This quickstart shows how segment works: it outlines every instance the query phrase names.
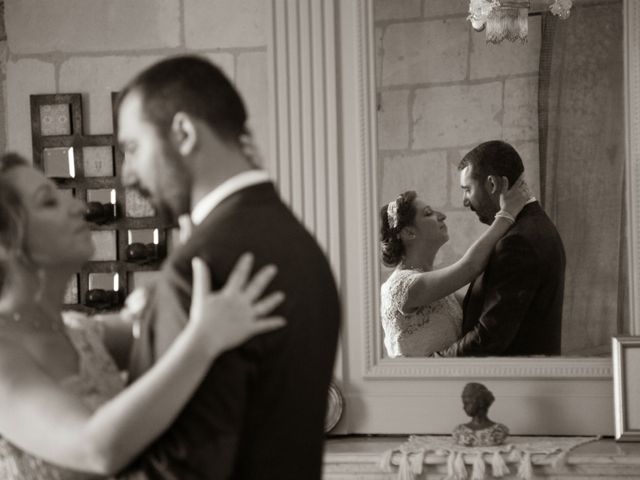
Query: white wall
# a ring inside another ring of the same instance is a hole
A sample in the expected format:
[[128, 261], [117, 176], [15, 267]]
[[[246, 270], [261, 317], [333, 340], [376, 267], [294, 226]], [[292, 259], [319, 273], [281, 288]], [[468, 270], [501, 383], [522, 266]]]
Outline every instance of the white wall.
[[188, 53], [197, 53], [211, 58], [235, 82], [247, 104], [250, 122], [262, 153], [269, 150], [268, 126], [267, 27], [267, 3], [262, 0], [6, 0], [5, 5], [5, 20], [8, 39], [8, 60], [6, 68], [7, 142], [9, 149], [31, 156], [29, 94], [64, 93], [83, 93], [84, 122], [85, 134], [112, 134], [110, 92], [118, 90], [141, 69], [166, 56]]

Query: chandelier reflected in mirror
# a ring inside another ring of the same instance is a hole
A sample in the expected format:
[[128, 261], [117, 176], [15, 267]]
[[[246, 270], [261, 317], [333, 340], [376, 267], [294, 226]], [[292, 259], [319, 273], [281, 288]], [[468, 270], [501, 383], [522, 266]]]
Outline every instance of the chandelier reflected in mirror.
[[470, 0], [468, 20], [476, 31], [486, 30], [486, 36], [487, 42], [496, 44], [504, 40], [526, 42], [528, 33], [528, 14], [549, 11], [562, 19], [568, 19], [572, 5], [572, 0]]

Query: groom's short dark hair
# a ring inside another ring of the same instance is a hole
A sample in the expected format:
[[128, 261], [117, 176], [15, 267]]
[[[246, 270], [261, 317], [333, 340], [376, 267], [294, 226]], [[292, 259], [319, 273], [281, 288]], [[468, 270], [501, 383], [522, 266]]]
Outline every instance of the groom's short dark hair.
[[181, 111], [201, 120], [213, 131], [225, 141], [238, 142], [241, 135], [247, 133], [247, 115], [243, 100], [237, 90], [221, 69], [205, 58], [193, 55], [170, 57], [147, 68], [130, 81], [120, 93], [116, 103], [116, 111], [129, 93], [136, 92], [141, 95], [143, 112], [147, 120], [153, 124], [160, 135], [166, 137], [169, 131], [175, 114]]
[[462, 170], [468, 166], [472, 166], [471, 171], [472, 178], [482, 181], [490, 175], [506, 176], [509, 181], [509, 185], [513, 185], [524, 170], [522, 159], [514, 148], [509, 144], [503, 141], [497, 140], [493, 140], [482, 143], [474, 148], [465, 155], [458, 166], [458, 170]]

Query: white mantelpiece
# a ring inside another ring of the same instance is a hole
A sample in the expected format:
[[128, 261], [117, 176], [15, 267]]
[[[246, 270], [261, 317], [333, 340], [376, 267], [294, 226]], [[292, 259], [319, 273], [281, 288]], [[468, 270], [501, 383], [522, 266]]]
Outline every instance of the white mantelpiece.
[[[580, 480], [587, 479], [610, 480], [622, 478], [635, 479], [640, 478], [640, 443], [630, 443], [620, 444], [608, 439], [586, 444], [578, 447], [569, 454], [565, 465], [555, 469], [549, 464], [536, 464], [539, 460], [534, 456], [533, 480], [549, 478], [561, 480]], [[396, 447], [406, 440], [406, 436], [358, 437], [336, 438], [327, 440], [323, 480], [398, 480], [397, 472], [384, 473], [378, 465], [381, 457], [385, 451]], [[446, 476], [446, 460], [441, 457], [426, 457], [425, 472], [415, 480], [443, 480]], [[515, 475], [501, 477], [505, 480], [517, 479]]]

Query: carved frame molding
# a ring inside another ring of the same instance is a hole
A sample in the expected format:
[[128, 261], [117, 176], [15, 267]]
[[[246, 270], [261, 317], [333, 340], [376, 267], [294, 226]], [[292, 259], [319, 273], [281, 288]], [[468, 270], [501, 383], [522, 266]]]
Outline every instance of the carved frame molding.
[[340, 200], [338, 167], [339, 163], [336, 84], [335, 1], [293, 0], [270, 0], [270, 38], [268, 48], [268, 60], [270, 83], [270, 123], [272, 143], [269, 158], [269, 169], [275, 178], [282, 197], [315, 236], [329, 257], [336, 277], [340, 280]]
[[[363, 334], [365, 377], [370, 379], [455, 377], [512, 378], [612, 378], [611, 359], [594, 357], [576, 358], [535, 358], [439, 359], [435, 360], [415, 359], [384, 359], [380, 330], [373, 321], [365, 322]], [[375, 126], [375, 93], [374, 74], [375, 48], [373, 32], [373, 5], [369, 0], [355, 1], [357, 27], [351, 40], [357, 43], [359, 53], [358, 80], [360, 87], [361, 156], [359, 160], [363, 185], [361, 203], [364, 256], [369, 255], [363, 262], [361, 275], [367, 288], [363, 296], [361, 309], [366, 318], [379, 318], [379, 291], [372, 286], [380, 284], [377, 251], [378, 213], [372, 206], [376, 205], [377, 185], [372, 173], [378, 171]], [[625, 0], [625, 84], [627, 144], [628, 197], [627, 204], [629, 215], [629, 260], [632, 333], [640, 332], [640, 196], [640, 78], [640, 6], [637, 2]]]

